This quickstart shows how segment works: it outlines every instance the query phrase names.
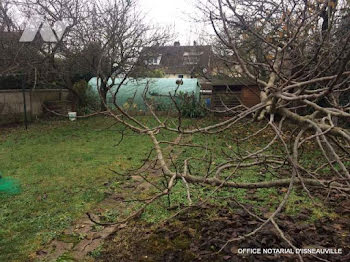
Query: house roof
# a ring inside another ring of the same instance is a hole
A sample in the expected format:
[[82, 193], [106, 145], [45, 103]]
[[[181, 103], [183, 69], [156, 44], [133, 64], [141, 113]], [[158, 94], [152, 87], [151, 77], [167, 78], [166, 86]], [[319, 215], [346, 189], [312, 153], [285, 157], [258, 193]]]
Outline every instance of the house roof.
[[13, 49], [16, 48], [21, 47], [25, 45], [27, 47], [32, 47], [39, 48], [42, 46], [43, 42], [42, 38], [41, 38], [40, 34], [36, 34], [36, 35], [33, 41], [29, 43], [28, 42], [26, 43], [20, 42], [20, 39], [22, 35], [23, 31], [19, 30], [21, 31], [6, 32], [8, 31], [0, 31], [0, 48], [3, 49], [6, 47], [9, 47]]
[[33, 65], [35, 64], [40, 65], [42, 64], [42, 59], [39, 53], [39, 49], [42, 43], [41, 36], [39, 35], [35, 38], [33, 42], [29, 43], [23, 43], [19, 41], [22, 33], [22, 31], [9, 32], [3, 31], [0, 34], [0, 71], [2, 72], [13, 73], [18, 71], [22, 71], [27, 68], [29, 63]]
[[[10, 43], [15, 46], [22, 45], [24, 44], [20, 42], [20, 39], [23, 33], [23, 30], [19, 30], [17, 31], [0, 31], [0, 44]], [[43, 43], [44, 43], [42, 38], [39, 33], [37, 33], [34, 39], [30, 44], [31, 46], [40, 47], [41, 47]], [[28, 43], [24, 43], [27, 45], [28, 45]]]
[[[210, 67], [211, 54], [212, 52], [211, 46], [193, 45], [195, 46], [161, 46], [147, 47], [143, 49], [143, 56], [146, 60], [151, 57], [157, 57], [161, 56], [161, 59], [159, 65], [149, 65], [150, 69], [162, 69], [165, 73], [170, 74], [190, 74], [198, 70], [202, 71], [205, 67], [208, 71]], [[186, 62], [186, 57], [191, 57], [197, 59], [197, 63], [189, 63], [188, 60]]]
[[11, 32], [5, 31], [0, 31], [0, 38], [1, 40], [5, 40], [10, 39], [8, 40], [19, 39], [21, 37], [22, 31]]

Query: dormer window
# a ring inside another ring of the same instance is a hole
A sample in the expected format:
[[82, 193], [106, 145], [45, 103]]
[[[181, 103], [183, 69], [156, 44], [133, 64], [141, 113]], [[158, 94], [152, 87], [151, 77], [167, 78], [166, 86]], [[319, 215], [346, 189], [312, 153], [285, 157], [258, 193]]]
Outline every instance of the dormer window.
[[151, 57], [145, 62], [149, 65], [159, 65], [161, 61], [162, 55], [160, 55], [156, 57]]
[[200, 59], [200, 56], [204, 53], [192, 52], [185, 52], [183, 55], [183, 63], [186, 65], [194, 65], [199, 63]]
[[185, 57], [184, 58], [184, 64], [198, 64], [199, 60], [199, 57], [195, 56], [187, 56]]

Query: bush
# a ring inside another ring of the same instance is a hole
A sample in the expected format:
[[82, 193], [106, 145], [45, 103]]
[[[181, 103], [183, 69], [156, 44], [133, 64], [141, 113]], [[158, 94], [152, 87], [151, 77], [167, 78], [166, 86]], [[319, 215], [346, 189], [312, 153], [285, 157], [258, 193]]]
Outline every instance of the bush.
[[73, 91], [78, 95], [77, 109], [78, 113], [83, 114], [87, 114], [98, 111], [100, 107], [100, 100], [92, 90], [92, 89], [85, 80], [81, 80], [77, 82], [76, 82], [73, 87]]
[[193, 94], [191, 95], [184, 93], [180, 93], [178, 96], [180, 103], [178, 103], [180, 108], [181, 114], [183, 117], [194, 118], [198, 118], [203, 117], [206, 115], [207, 111], [205, 110], [205, 106], [203, 102], [199, 102]]
[[13, 75], [9, 75], [7, 76], [0, 76], [0, 89], [6, 90], [7, 89], [21, 89], [22, 87], [23, 76]]

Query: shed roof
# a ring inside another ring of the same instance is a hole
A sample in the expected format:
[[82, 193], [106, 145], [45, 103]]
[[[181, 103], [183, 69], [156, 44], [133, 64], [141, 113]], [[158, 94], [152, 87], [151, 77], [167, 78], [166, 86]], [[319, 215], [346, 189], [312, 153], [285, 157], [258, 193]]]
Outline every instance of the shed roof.
[[242, 77], [237, 77], [237, 78], [219, 79], [213, 79], [211, 83], [213, 87], [214, 86], [220, 86], [224, 85], [233, 86], [257, 86], [258, 84], [257, 82], [251, 79], [246, 78]]

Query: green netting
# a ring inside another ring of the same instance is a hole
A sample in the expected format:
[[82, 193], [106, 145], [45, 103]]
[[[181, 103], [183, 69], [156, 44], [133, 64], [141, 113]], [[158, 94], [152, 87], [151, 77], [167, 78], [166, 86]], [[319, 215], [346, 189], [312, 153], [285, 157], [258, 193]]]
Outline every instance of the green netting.
[[20, 186], [17, 180], [10, 178], [6, 178], [2, 177], [1, 171], [0, 173], [0, 196], [5, 194], [6, 195], [11, 195], [20, 193]]
[[[116, 100], [118, 106], [129, 109], [147, 111], [148, 109], [143, 98], [146, 98], [149, 104], [152, 104], [155, 110], [167, 110], [173, 108], [175, 108], [171, 96], [174, 96], [176, 90], [178, 96], [186, 95], [194, 97], [197, 102], [200, 98], [200, 86], [197, 79], [183, 79], [183, 84], [178, 87], [177, 83], [178, 79], [172, 78], [164, 78], [128, 79], [120, 86], [119, 91], [118, 87], [122, 80], [123, 79], [117, 78], [114, 82], [115, 84], [107, 95], [107, 102], [108, 106], [113, 107], [113, 94], [118, 90]], [[100, 86], [100, 81], [95, 77], [89, 81], [92, 91], [98, 97], [98, 86]], [[110, 86], [112, 83], [111, 78], [108, 82]]]

